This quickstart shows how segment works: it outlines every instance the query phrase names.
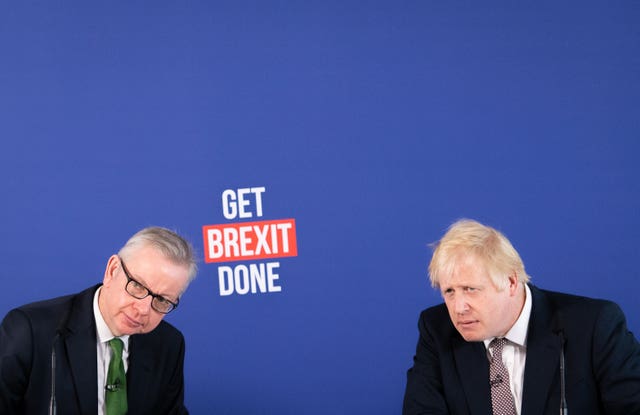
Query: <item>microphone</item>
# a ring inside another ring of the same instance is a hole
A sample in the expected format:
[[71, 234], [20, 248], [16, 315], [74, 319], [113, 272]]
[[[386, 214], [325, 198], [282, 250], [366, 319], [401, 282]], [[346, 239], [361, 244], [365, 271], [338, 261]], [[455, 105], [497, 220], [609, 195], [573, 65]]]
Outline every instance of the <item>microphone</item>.
[[56, 402], [56, 359], [56, 346], [58, 341], [60, 337], [60, 332], [61, 331], [57, 330], [52, 342], [50, 361], [51, 373], [51, 386], [49, 408], [49, 415], [56, 415], [57, 411]]
[[565, 383], [565, 340], [563, 330], [559, 330], [558, 334], [560, 338], [561, 345], [560, 364], [559, 368], [560, 372], [560, 391], [561, 395], [560, 402], [560, 415], [568, 415], [568, 409], [566, 400]]
[[105, 385], [105, 390], [109, 392], [116, 392], [121, 389], [120, 388], [121, 384], [120, 379], [116, 379], [114, 384], [109, 384]]

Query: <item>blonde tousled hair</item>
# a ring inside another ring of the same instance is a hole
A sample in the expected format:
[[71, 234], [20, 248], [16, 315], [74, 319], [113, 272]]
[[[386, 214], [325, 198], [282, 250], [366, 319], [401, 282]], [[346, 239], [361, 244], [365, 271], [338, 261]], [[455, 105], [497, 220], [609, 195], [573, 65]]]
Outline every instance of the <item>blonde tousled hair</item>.
[[439, 283], [442, 277], [451, 275], [459, 264], [471, 258], [481, 261], [495, 286], [500, 290], [507, 286], [509, 276], [516, 274], [518, 280], [523, 283], [529, 282], [530, 278], [525, 271], [524, 265], [518, 253], [507, 238], [501, 233], [495, 229], [470, 219], [461, 219], [452, 224], [441, 240], [433, 244], [434, 252], [429, 267], [429, 274], [431, 285], [435, 288], [439, 288]]

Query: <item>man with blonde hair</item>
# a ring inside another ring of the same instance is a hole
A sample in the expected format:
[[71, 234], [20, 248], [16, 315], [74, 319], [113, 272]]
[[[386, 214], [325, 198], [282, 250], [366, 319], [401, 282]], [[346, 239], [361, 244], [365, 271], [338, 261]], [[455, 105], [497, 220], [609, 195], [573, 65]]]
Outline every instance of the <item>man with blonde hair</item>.
[[182, 334], [162, 318], [175, 309], [197, 269], [191, 244], [172, 231], [158, 226], [142, 229], [131, 237], [118, 253], [109, 257], [102, 282], [79, 293], [26, 305], [10, 311], [0, 325], [0, 414], [25, 415], [38, 414], [145, 415], [183, 415], [188, 413], [183, 403], [184, 393], [183, 371], [185, 344]]
[[583, 415], [617, 414], [621, 415], [640, 414], [640, 347], [634, 335], [628, 331], [623, 313], [615, 303], [543, 290], [531, 285], [523, 263], [517, 251], [502, 233], [478, 222], [464, 219], [454, 223], [435, 247], [429, 270], [431, 285], [441, 292], [445, 303], [423, 310], [418, 325], [420, 334], [413, 366], [408, 373], [403, 409], [403, 415], [433, 414], [530, 415], [569, 413]]

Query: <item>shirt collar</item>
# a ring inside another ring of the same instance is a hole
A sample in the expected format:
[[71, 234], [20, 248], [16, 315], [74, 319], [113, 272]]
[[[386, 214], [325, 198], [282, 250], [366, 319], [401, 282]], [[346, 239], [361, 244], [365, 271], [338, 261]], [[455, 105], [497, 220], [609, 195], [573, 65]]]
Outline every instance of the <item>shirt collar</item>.
[[[93, 303], [93, 310], [96, 326], [97, 338], [99, 343], [105, 343], [109, 341], [115, 337], [110, 330], [105, 321], [99, 308], [98, 300], [102, 287], [99, 287], [96, 292], [94, 296]], [[128, 350], [128, 341], [129, 335], [124, 335], [119, 337], [123, 342], [124, 346], [124, 350]]]
[[[514, 324], [504, 337], [512, 343], [516, 344], [522, 347], [526, 347], [528, 324], [529, 324], [532, 306], [532, 295], [530, 289], [526, 283], [524, 284], [525, 290], [525, 302], [522, 310], [518, 318]], [[489, 343], [495, 338], [491, 338], [484, 341], [485, 346], [488, 350]]]

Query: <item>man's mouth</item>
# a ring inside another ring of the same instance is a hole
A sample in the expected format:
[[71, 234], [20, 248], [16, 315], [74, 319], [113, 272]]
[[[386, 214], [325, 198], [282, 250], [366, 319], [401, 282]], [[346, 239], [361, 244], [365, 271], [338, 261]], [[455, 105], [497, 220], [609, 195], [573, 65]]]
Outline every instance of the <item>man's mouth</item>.
[[143, 324], [132, 318], [125, 314], [124, 314], [127, 326], [128, 325], [134, 328], [140, 327]]

